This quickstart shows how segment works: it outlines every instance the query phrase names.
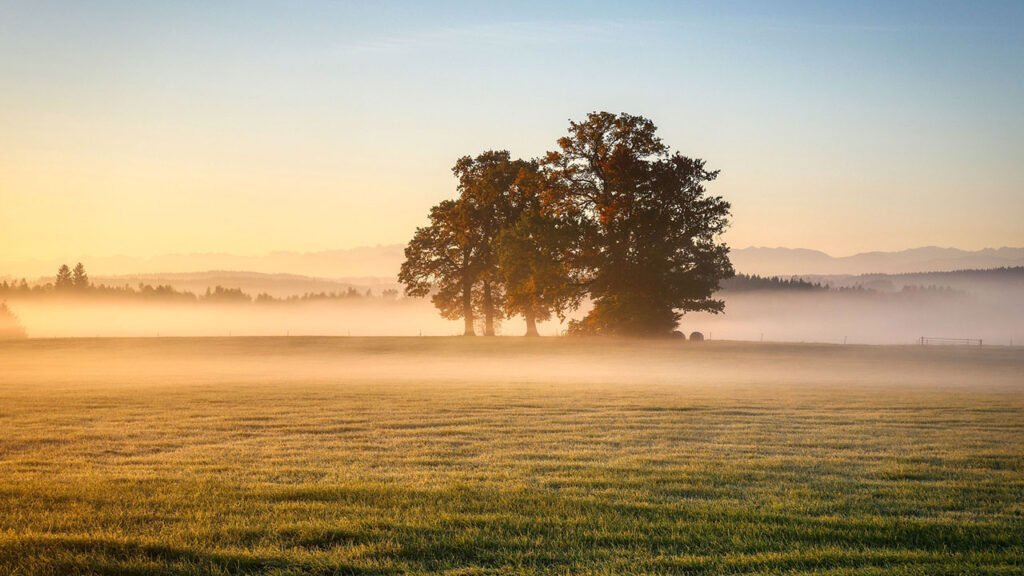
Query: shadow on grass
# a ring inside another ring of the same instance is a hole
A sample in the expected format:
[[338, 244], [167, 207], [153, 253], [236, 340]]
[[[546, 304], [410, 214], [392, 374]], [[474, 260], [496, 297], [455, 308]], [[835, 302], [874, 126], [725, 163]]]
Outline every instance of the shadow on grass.
[[[672, 486], [654, 484], [646, 492], [620, 494], [605, 485], [595, 494], [579, 490], [579, 484], [566, 491], [527, 488], [496, 489], [467, 485], [415, 489], [385, 484], [273, 487], [248, 494], [279, 522], [275, 508], [300, 512], [289, 526], [250, 524], [240, 531], [209, 534], [209, 542], [193, 547], [127, 539], [51, 534], [0, 537], [0, 573], [52, 575], [76, 574], [197, 575], [386, 575], [470, 570], [474, 573], [655, 573], [734, 574], [756, 572], [916, 573], [997, 572], [1024, 565], [1017, 520], [1007, 517], [982, 521], [943, 515], [920, 517], [881, 514], [869, 507], [821, 517], [790, 506], [772, 511], [738, 500], [692, 499]], [[300, 503], [317, 504], [306, 510]]]
[[401, 573], [395, 570], [373, 569], [327, 561], [315, 561], [268, 555], [197, 550], [157, 544], [147, 544], [128, 541], [115, 541], [84, 537], [38, 536], [19, 539], [0, 547], [0, 569], [10, 559], [15, 560], [15, 568], [27, 574], [84, 574], [108, 576], [121, 575], [165, 575], [169, 576], [205, 574], [236, 575], [260, 574], [325, 576], [342, 574], [356, 576], [384, 576]]

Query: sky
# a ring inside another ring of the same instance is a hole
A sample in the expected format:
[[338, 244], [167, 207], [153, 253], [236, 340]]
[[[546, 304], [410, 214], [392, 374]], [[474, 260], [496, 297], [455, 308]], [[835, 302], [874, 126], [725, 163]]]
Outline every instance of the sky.
[[210, 2], [0, 0], [0, 261], [210, 252], [252, 255], [281, 250], [315, 251], [407, 242], [432, 205], [455, 194], [451, 166], [459, 156], [504, 148], [517, 157], [536, 157], [553, 148], [570, 121], [597, 109], [643, 115], [653, 119], [668, 146], [722, 171], [709, 190], [732, 201], [734, 219], [724, 239], [732, 246], [805, 247], [840, 255], [932, 245], [966, 248], [1024, 245], [1024, 1], [762, 2], [358, 2], [302, 0]]

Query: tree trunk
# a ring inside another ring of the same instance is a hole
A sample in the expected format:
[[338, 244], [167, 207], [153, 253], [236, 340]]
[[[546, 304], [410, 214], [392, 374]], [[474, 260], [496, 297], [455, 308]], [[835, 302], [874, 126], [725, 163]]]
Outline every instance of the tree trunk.
[[524, 314], [526, 322], [526, 327], [527, 327], [525, 336], [530, 337], [536, 337], [540, 335], [537, 328], [535, 315], [531, 312], [529, 312]]
[[474, 318], [472, 302], [472, 281], [464, 281], [462, 298], [463, 314], [465, 323], [464, 336], [475, 336], [474, 325]]
[[494, 321], [494, 306], [491, 288], [491, 284], [489, 281], [485, 281], [483, 287], [483, 303], [485, 318], [484, 336], [495, 336]]

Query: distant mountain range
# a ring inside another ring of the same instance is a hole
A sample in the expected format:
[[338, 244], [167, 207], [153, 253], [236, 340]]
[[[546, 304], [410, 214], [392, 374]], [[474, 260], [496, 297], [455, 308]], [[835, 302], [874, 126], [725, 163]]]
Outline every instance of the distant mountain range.
[[[348, 249], [314, 252], [275, 252], [263, 255], [245, 256], [216, 253], [181, 254], [141, 258], [120, 256], [110, 257], [79, 257], [48, 261], [0, 262], [0, 278], [25, 277], [31, 279], [51, 276], [62, 262], [72, 265], [81, 259], [93, 277], [129, 275], [131, 282], [156, 280], [157, 276], [215, 271], [239, 271], [278, 275], [296, 275], [330, 280], [333, 285], [344, 279], [360, 279], [341, 281], [361, 285], [393, 282], [404, 258], [403, 245], [380, 245]], [[878, 273], [892, 274], [1024, 266], [1024, 248], [1003, 248], [969, 251], [953, 248], [927, 247], [891, 252], [869, 252], [836, 258], [821, 251], [806, 249], [750, 247], [732, 250], [731, 257], [736, 271], [748, 274], [789, 276], [796, 275], [854, 275]], [[287, 283], [286, 278], [278, 278], [281, 284]]]
[[[808, 275], [800, 276], [803, 280], [827, 285], [833, 288], [852, 287], [860, 287], [885, 292], [902, 290], [906, 287], [939, 287], [977, 294], [998, 294], [1015, 295], [1024, 294], [1024, 267], [1001, 267], [983, 269], [890, 274], [876, 273], [857, 275]], [[1019, 302], [1019, 296], [1012, 300]]]
[[892, 252], [868, 252], [842, 257], [834, 257], [820, 251], [804, 249], [751, 247], [731, 251], [730, 257], [736, 270], [748, 274], [789, 276], [794, 275], [830, 275], [895, 274], [1009, 267], [1024, 265], [1024, 248], [1004, 248], [969, 251], [953, 248], [925, 247]]
[[221, 253], [196, 253], [161, 255], [145, 258], [122, 256], [97, 257], [89, 256], [69, 256], [64, 259], [0, 262], [0, 277], [26, 277], [30, 279], [51, 276], [63, 262], [71, 266], [81, 260], [92, 277], [158, 275], [221, 271], [254, 272], [264, 274], [288, 274], [319, 278], [334, 279], [354, 277], [396, 278], [404, 255], [404, 245], [379, 245], [315, 252], [297, 252], [283, 251], [260, 255], [237, 255]]

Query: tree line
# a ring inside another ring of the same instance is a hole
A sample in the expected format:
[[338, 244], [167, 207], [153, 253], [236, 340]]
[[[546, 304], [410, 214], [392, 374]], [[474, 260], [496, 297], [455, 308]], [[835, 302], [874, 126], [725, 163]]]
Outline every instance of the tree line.
[[818, 291], [829, 290], [829, 285], [805, 280], [797, 276], [787, 278], [776, 276], [762, 276], [755, 274], [751, 275], [739, 273], [722, 282], [722, 290], [735, 292], [769, 290], [802, 291]]
[[733, 275], [727, 246], [718, 239], [729, 223], [730, 203], [706, 192], [705, 185], [719, 175], [699, 159], [692, 159], [671, 150], [661, 140], [652, 121], [640, 116], [595, 111], [579, 122], [570, 122], [568, 134], [558, 140], [556, 149], [537, 159], [513, 159], [508, 151], [494, 150], [458, 159], [452, 170], [457, 180], [457, 198], [442, 201], [430, 209], [428, 225], [418, 228], [407, 246], [399, 278], [409, 296], [429, 297], [444, 318], [464, 320], [464, 335], [474, 335], [476, 320], [482, 316], [483, 334], [492, 336], [501, 319], [520, 314], [526, 320], [528, 336], [537, 336], [537, 322], [556, 317], [563, 320], [587, 298], [593, 307], [584, 318], [569, 323], [569, 333], [641, 336], [671, 334], [683, 314], [693, 311], [722, 312], [725, 303], [712, 297], [722, 280]]
[[31, 297], [92, 297], [122, 299], [224, 303], [256, 303], [263, 304], [362, 299], [397, 300], [399, 292], [393, 289], [385, 289], [376, 295], [371, 289], [361, 290], [351, 287], [336, 291], [307, 292], [303, 294], [279, 297], [263, 292], [253, 296], [241, 289], [221, 286], [208, 287], [204, 293], [197, 294], [190, 291], [177, 289], [170, 285], [154, 285], [142, 283], [134, 286], [128, 284], [113, 286], [92, 283], [84, 266], [79, 262], [73, 269], [65, 265], [60, 266], [52, 282], [30, 285], [25, 277], [16, 282], [0, 281], [0, 296]]

